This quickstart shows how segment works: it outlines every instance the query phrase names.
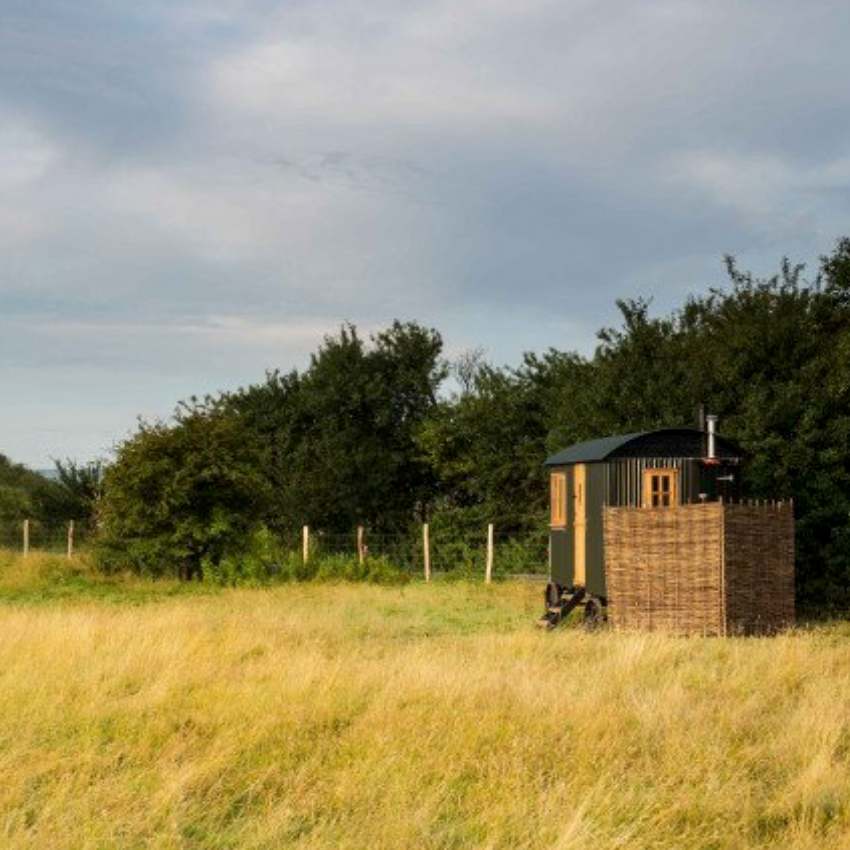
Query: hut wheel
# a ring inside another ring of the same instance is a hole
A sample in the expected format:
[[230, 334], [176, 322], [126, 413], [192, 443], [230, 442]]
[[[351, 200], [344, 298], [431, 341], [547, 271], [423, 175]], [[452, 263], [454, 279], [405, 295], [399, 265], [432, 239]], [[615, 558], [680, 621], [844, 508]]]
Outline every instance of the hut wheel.
[[592, 597], [584, 604], [584, 627], [591, 629], [599, 628], [604, 625], [605, 619], [604, 609], [602, 603], [598, 598]]
[[547, 608], [556, 606], [560, 604], [562, 600], [562, 589], [558, 584], [550, 582], [547, 586], [545, 596], [546, 604]]

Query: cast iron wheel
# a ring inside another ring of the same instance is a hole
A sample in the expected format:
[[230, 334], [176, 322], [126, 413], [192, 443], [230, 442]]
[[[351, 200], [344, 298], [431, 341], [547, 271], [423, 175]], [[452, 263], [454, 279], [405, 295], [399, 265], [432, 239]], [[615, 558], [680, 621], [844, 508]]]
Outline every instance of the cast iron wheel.
[[545, 594], [546, 609], [557, 606], [561, 603], [562, 589], [558, 584], [550, 582], [547, 586]]
[[584, 627], [588, 629], [597, 629], [603, 626], [605, 622], [605, 615], [603, 606], [600, 600], [596, 598], [591, 598], [584, 604]]

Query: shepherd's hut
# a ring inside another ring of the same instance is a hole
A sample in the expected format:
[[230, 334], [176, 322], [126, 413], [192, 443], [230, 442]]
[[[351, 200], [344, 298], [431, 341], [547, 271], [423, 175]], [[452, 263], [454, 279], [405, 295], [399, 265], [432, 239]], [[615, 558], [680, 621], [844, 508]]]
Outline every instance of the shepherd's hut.
[[550, 581], [546, 593], [546, 611], [540, 625], [554, 628], [574, 607], [583, 606], [586, 621], [596, 625], [609, 614], [614, 625], [666, 630], [681, 633], [727, 634], [736, 631], [769, 631], [793, 621], [793, 518], [791, 504], [742, 502], [740, 480], [744, 454], [735, 444], [716, 433], [716, 417], [707, 416], [704, 429], [670, 428], [608, 437], [573, 445], [547, 459], [550, 487]]

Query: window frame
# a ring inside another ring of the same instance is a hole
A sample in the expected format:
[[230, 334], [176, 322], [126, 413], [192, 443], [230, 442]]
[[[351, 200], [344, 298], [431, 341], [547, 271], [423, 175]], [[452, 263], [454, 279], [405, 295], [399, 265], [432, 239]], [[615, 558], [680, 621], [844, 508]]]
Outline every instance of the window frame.
[[563, 529], [567, 527], [567, 473], [562, 470], [550, 472], [550, 528]]
[[[643, 478], [642, 505], [645, 508], [666, 508], [679, 506], [679, 493], [680, 469], [676, 467], [650, 467], [643, 470]], [[657, 476], [659, 480], [659, 486], [658, 490], [653, 489], [653, 476]], [[664, 480], [669, 481], [669, 488], [665, 489], [663, 484]], [[669, 501], [665, 504], [663, 500], [664, 496], [669, 496]], [[658, 503], [653, 503], [654, 498], [658, 496]]]

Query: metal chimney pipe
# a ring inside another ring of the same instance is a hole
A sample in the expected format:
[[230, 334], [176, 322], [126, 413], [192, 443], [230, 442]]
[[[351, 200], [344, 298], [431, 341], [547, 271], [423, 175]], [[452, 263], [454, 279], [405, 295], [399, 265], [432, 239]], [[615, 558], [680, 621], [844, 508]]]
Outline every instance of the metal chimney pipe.
[[710, 414], [706, 416], [707, 440], [707, 457], [710, 461], [716, 459], [716, 426], [718, 418], [716, 415]]

